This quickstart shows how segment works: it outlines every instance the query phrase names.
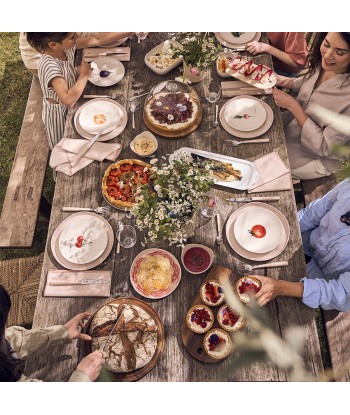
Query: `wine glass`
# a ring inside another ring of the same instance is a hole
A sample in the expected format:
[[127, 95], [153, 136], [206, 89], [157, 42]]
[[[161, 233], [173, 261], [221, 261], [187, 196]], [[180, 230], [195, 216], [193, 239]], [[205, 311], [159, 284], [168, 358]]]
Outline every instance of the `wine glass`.
[[135, 32], [135, 33], [138, 38], [138, 43], [140, 43], [140, 41], [146, 39], [147, 35], [148, 37], [149, 32]]
[[171, 39], [175, 36], [176, 32], [167, 32], [168, 38]]
[[117, 239], [121, 246], [125, 248], [129, 248], [135, 245], [136, 241], [136, 232], [135, 228], [129, 225], [124, 225], [120, 223], [118, 227], [117, 234]]
[[216, 202], [214, 197], [209, 197], [209, 198], [206, 205], [201, 208], [201, 214], [202, 214], [204, 218], [211, 219], [215, 214], [215, 210]]
[[204, 86], [204, 91], [206, 99], [210, 102], [208, 103], [214, 103], [220, 98], [221, 94], [221, 85], [215, 82], [210, 82], [210, 83]]

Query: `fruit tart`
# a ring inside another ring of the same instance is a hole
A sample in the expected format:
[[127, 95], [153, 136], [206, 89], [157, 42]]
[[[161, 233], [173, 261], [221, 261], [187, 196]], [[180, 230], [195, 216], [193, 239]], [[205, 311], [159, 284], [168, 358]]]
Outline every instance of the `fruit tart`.
[[257, 279], [251, 276], [246, 276], [241, 278], [237, 281], [237, 283], [235, 288], [238, 296], [243, 303], [248, 303], [251, 301], [251, 297], [253, 297], [256, 293], [260, 291], [262, 283]]
[[200, 296], [203, 302], [207, 305], [212, 306], [216, 306], [221, 304], [224, 300], [224, 295], [223, 288], [216, 281], [210, 280], [208, 281], [207, 281], [201, 286], [200, 291]]
[[204, 349], [207, 354], [211, 357], [215, 359], [221, 359], [229, 355], [232, 351], [234, 347], [233, 343], [229, 334], [225, 331], [218, 328], [216, 328], [209, 331], [205, 336], [203, 342]]
[[135, 192], [138, 187], [151, 183], [151, 176], [150, 165], [140, 160], [132, 159], [124, 159], [126, 160], [121, 160], [114, 164], [110, 165], [106, 171], [102, 180], [102, 192], [105, 198], [111, 205], [121, 209], [129, 210], [135, 201]]
[[217, 314], [217, 319], [220, 326], [225, 330], [230, 332], [234, 332], [239, 330], [244, 327], [245, 323], [244, 319], [243, 318], [237, 311], [232, 309], [229, 305], [226, 304], [221, 307], [220, 308]]
[[188, 328], [192, 331], [196, 333], [204, 333], [208, 331], [212, 326], [214, 322], [214, 316], [210, 308], [204, 305], [196, 305], [191, 307], [186, 316], [186, 321]]

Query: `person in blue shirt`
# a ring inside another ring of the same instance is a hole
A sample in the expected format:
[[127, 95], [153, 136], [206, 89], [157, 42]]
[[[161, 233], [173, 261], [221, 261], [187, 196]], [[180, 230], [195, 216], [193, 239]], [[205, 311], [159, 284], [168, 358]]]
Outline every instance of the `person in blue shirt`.
[[253, 275], [262, 282], [262, 288], [255, 296], [258, 303], [261, 307], [278, 296], [289, 296], [301, 298], [304, 304], [312, 308], [320, 307], [326, 310], [333, 309], [344, 311], [350, 309], [350, 179], [345, 179], [323, 197], [311, 203], [306, 207], [298, 212], [298, 215], [305, 255], [311, 258], [307, 264], [307, 277], [303, 278], [297, 282], [292, 282]]

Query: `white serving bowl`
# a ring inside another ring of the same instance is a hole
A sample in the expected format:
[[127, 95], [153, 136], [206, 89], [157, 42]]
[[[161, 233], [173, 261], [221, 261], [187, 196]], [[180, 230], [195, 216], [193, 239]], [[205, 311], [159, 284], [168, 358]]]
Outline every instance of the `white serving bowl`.
[[[130, 149], [140, 157], [148, 157], [150, 156], [157, 150], [158, 146], [158, 142], [156, 138], [152, 133], [148, 131], [144, 131], [135, 137], [130, 144]], [[138, 140], [142, 140], [144, 138], [151, 140], [154, 143], [155, 147], [152, 151], [146, 153], [138, 152], [135, 146]]]
[[[120, 120], [120, 113], [116, 108], [114, 104], [107, 101], [99, 101], [97, 102], [91, 102], [91, 105], [86, 106], [81, 112], [79, 116], [79, 122], [82, 128], [88, 133], [95, 134], [102, 130], [106, 130], [105, 134], [113, 129], [119, 124]], [[102, 115], [106, 120], [102, 123], [97, 125], [96, 121], [99, 115]]]
[[[208, 270], [212, 264], [215, 256], [213, 250], [203, 245], [199, 244], [188, 244], [183, 247], [181, 256], [181, 260], [184, 267], [189, 273], [194, 274], [200, 274]], [[188, 268], [185, 264], [184, 258], [186, 253], [192, 248], [200, 248], [207, 252], [209, 255], [209, 262], [208, 266], [204, 269], [202, 269], [199, 271], [194, 271]]]

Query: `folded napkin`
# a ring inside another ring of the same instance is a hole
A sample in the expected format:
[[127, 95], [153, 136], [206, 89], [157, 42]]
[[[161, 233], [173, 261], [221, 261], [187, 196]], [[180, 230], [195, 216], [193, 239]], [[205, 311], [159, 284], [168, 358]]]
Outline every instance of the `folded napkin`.
[[81, 160], [72, 168], [71, 163], [76, 157], [76, 156], [80, 151], [83, 146], [87, 144], [87, 140], [83, 139], [74, 139], [64, 138], [53, 148], [50, 159], [50, 166], [57, 172], [61, 172], [67, 175], [71, 176], [94, 161], [98, 161], [102, 162], [105, 159], [112, 161], [115, 161], [121, 150], [121, 145], [118, 143], [110, 143], [98, 142], [94, 143]]
[[291, 175], [290, 171], [280, 157], [277, 152], [274, 151], [258, 159], [253, 162], [257, 169], [260, 177], [258, 181], [248, 189], [248, 193], [275, 191], [289, 190], [293, 188]]
[[[112, 271], [95, 270], [93, 271], [77, 271], [55, 270], [48, 270], [46, 285], [44, 291], [44, 297], [108, 297], [110, 296], [112, 276]], [[82, 280], [100, 280], [107, 281], [107, 283], [81, 284], [76, 284]], [[55, 283], [66, 284], [68, 285], [50, 285], [50, 283]], [[68, 284], [73, 283], [72, 286]]]
[[271, 87], [265, 90], [260, 88], [255, 87], [245, 82], [241, 81], [223, 81], [221, 83], [222, 93], [223, 97], [232, 97], [242, 95], [264, 95], [273, 93]]

